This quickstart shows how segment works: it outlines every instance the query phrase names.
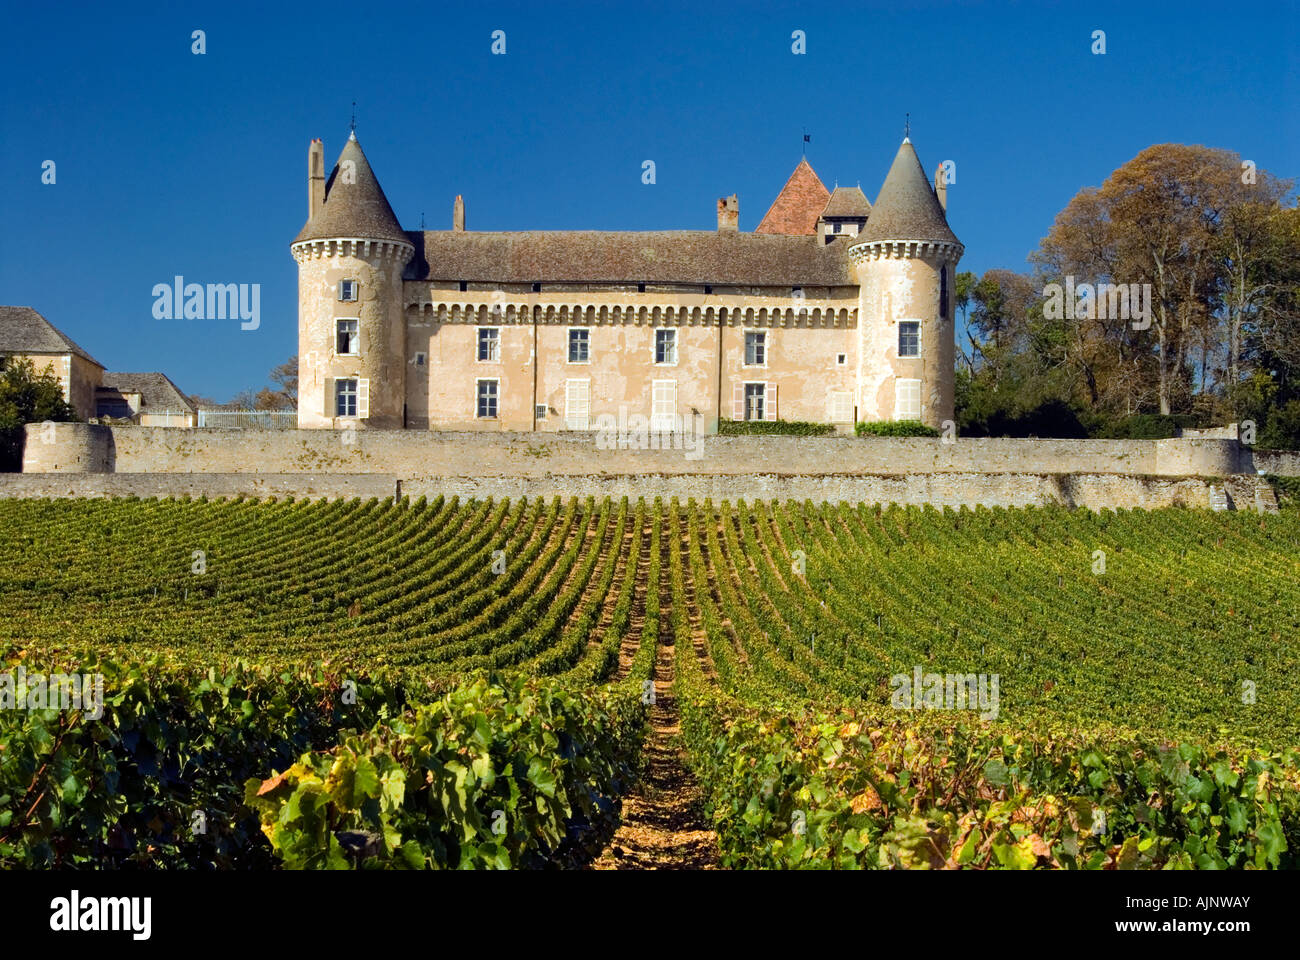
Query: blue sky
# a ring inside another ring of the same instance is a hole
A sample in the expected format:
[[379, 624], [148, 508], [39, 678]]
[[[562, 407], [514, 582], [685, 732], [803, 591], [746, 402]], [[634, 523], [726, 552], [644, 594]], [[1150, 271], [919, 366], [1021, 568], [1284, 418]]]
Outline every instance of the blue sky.
[[[967, 249], [961, 269], [1020, 268], [1067, 200], [1154, 142], [1183, 142], [1228, 148], [1282, 176], [1300, 175], [1300, 59], [1295, 52], [1296, 4], [1136, 3], [588, 4], [555, 1], [526, 4], [243, 4], [11, 6], [0, 63], [0, 280], [4, 303], [32, 305], [112, 370], [165, 370], [185, 391], [227, 399], [238, 389], [264, 385], [268, 369], [296, 352], [296, 268], [287, 247], [305, 219], [307, 142], [320, 136], [331, 167], [347, 135], [354, 98], [359, 137], [404, 228], [449, 227], [454, 195], [465, 195], [469, 229], [714, 229], [716, 197], [739, 193], [742, 229], [752, 230], [799, 159], [803, 128], [812, 136], [807, 157], [828, 186], [858, 184], [873, 201], [911, 115], [913, 140], [928, 171], [951, 158], [958, 180], [949, 190], [949, 220]], [[244, 332], [237, 321], [155, 320], [151, 289], [179, 274], [192, 282], [261, 283], [261, 328]], [[491, 33], [506, 31], [506, 55], [491, 55]], [[1094, 29], [1106, 31], [1106, 55], [1090, 53]], [[792, 31], [805, 31], [807, 54], [792, 54]], [[206, 54], [191, 53], [194, 29], [206, 31]], [[45, 160], [56, 161], [56, 184], [40, 183]], [[656, 184], [640, 182], [646, 159], [656, 161]]]

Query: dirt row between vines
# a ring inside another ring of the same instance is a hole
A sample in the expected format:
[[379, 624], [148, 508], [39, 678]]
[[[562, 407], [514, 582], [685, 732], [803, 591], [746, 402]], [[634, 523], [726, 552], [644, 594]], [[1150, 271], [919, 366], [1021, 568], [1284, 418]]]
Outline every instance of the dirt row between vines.
[[[700, 813], [702, 794], [698, 784], [685, 763], [680, 742], [680, 716], [674, 691], [676, 638], [672, 626], [672, 595], [668, 578], [669, 562], [667, 551], [680, 545], [679, 531], [661, 537], [661, 575], [659, 584], [648, 584], [648, 563], [638, 557], [634, 616], [636, 645], [642, 641], [639, 625], [644, 622], [644, 598], [649, 588], [660, 591], [660, 627], [653, 682], [655, 697], [650, 709], [649, 728], [643, 751], [645, 765], [641, 778], [622, 804], [621, 821], [610, 843], [592, 865], [593, 869], [624, 870], [668, 869], [718, 869], [717, 836]], [[637, 646], [626, 645], [620, 660], [620, 676], [624, 675]], [[648, 530], [641, 542], [649, 544]]]

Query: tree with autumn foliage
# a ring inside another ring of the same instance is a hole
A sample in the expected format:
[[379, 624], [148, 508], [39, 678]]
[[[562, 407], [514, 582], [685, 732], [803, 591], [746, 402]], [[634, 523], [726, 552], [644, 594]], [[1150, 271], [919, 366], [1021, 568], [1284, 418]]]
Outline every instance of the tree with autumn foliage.
[[[1033, 274], [992, 271], [968, 284], [967, 371], [958, 392], [971, 407], [964, 414], [973, 426], [983, 413], [1041, 403], [1066, 404], [1094, 429], [1135, 414], [1183, 415], [1224, 422], [1251, 414], [1276, 420], [1272, 441], [1300, 446], [1300, 433], [1284, 427], [1281, 410], [1294, 401], [1300, 407], [1300, 313], [1300, 213], [1291, 194], [1293, 183], [1256, 168], [1229, 150], [1163, 143], [1144, 150], [1095, 187], [1083, 188], [1057, 217], [1032, 258]], [[1100, 310], [1064, 320], [1043, 314], [1046, 285], [1068, 279], [1077, 284], [1150, 284], [1150, 324]], [[1007, 390], [1020, 390], [1025, 396], [1012, 400]]]

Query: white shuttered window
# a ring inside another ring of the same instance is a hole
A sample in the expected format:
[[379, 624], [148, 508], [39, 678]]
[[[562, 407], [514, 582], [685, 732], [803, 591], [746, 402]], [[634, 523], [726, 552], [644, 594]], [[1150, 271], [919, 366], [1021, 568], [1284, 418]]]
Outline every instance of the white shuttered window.
[[921, 381], [917, 379], [896, 379], [895, 384], [896, 402], [894, 420], [921, 420]]
[[675, 430], [676, 412], [676, 388], [677, 384], [675, 380], [654, 380], [652, 386], [652, 399], [651, 430], [655, 432], [668, 432]]
[[565, 398], [565, 423], [567, 430], [589, 430], [590, 408], [590, 379], [567, 379], [566, 383]]

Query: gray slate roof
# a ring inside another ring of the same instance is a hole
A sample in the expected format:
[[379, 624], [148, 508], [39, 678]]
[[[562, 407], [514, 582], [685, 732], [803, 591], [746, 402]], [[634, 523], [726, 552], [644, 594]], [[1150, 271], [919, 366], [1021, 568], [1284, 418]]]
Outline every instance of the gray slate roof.
[[[355, 238], [408, 241], [354, 134], [346, 143], [333, 170], [326, 183], [325, 201], [304, 226], [293, 242], [334, 238]], [[347, 161], [352, 162], [353, 182], [346, 182], [342, 171]]]
[[665, 283], [770, 286], [857, 286], [857, 282], [843, 248], [825, 243], [821, 237], [720, 231], [611, 232], [605, 231], [544, 231], [498, 232], [430, 231], [407, 234], [418, 250], [405, 279], [502, 283]]
[[856, 239], [855, 244], [883, 240], [958, 242], [948, 223], [928, 178], [910, 141], [904, 140], [884, 181], [865, 227]]
[[97, 398], [111, 397], [115, 394], [137, 393], [141, 395], [143, 412], [193, 412], [194, 408], [177, 386], [162, 372], [135, 373], [105, 372], [103, 376], [103, 384], [96, 392]]
[[0, 353], [53, 354], [74, 354], [102, 368], [101, 364], [31, 307], [21, 306], [0, 306]]
[[821, 215], [824, 218], [867, 218], [871, 212], [871, 206], [860, 187], [836, 187]]

